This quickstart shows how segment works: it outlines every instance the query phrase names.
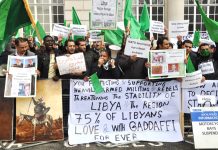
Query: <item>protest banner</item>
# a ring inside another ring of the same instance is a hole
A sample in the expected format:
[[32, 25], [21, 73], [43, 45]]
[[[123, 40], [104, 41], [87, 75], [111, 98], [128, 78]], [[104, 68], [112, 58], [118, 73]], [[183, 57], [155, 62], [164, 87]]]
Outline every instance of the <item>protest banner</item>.
[[62, 25], [54, 24], [53, 30], [51, 34], [53, 36], [61, 36], [67, 38], [68, 38], [68, 36], [70, 32], [71, 29], [68, 27]]
[[137, 141], [154, 141], [173, 142], [180, 141], [184, 138], [182, 138], [179, 120], [181, 108], [180, 93], [181, 95], [180, 83], [176, 81], [164, 82], [158, 82], [154, 83], [143, 80], [100, 80], [101, 84], [104, 89], [103, 93], [95, 95], [91, 82], [85, 82], [81, 80], [70, 80], [70, 113], [68, 119], [68, 130], [69, 144], [78, 144], [94, 142], [104, 142], [109, 141], [113, 143], [123, 143]]
[[6, 73], [5, 91], [4, 96], [7, 97], [34, 97], [36, 94], [36, 80], [37, 60], [37, 56], [27, 56], [23, 57], [17, 56], [8, 56], [8, 60], [7, 69], [9, 73], [7, 75]]
[[100, 36], [101, 32], [101, 30], [91, 30], [89, 31], [90, 35], [89, 41], [102, 41], [102, 36]]
[[163, 22], [157, 21], [152, 20], [150, 23], [150, 25], [149, 32], [154, 33], [161, 34], [165, 34], [164, 27], [164, 26]]
[[81, 25], [71, 24], [70, 27], [72, 31], [73, 36], [74, 35], [81, 36], [87, 36], [87, 26], [85, 25]]
[[111, 30], [112, 29], [116, 29], [117, 15], [117, 0], [110, 0], [96, 1], [92, 0], [92, 4], [91, 21], [91, 29], [107, 29]]
[[189, 28], [189, 20], [182, 20], [178, 21], [169, 21], [169, 37], [172, 38], [176, 38], [178, 36], [186, 36], [188, 34]]
[[166, 50], [150, 50], [150, 56], [149, 61], [151, 65], [150, 69], [148, 71], [148, 75], [149, 79], [171, 78], [184, 77], [186, 76], [186, 65], [184, 62], [186, 56], [186, 52], [185, 49], [177, 49], [179, 50], [171, 49], [173, 50], [168, 49]]
[[[10, 98], [4, 98], [4, 86], [0, 86], [0, 141], [9, 141], [13, 140], [13, 124], [14, 106], [14, 99]], [[5, 83], [5, 79], [1, 78], [3, 79], [0, 79], [0, 85], [4, 85]]]
[[58, 67], [60, 75], [75, 73], [80, 73], [86, 71], [86, 67], [84, 55], [83, 53], [74, 53], [76, 54], [72, 54], [68, 56], [69, 55], [65, 56], [67, 55], [63, 56], [60, 56], [56, 57]]
[[192, 108], [191, 109], [192, 126], [193, 130], [194, 140], [195, 149], [217, 149], [218, 147], [218, 141], [217, 143], [218, 135], [218, 108], [216, 107], [210, 108], [212, 107], [194, 107]]
[[56, 141], [64, 139], [63, 134], [63, 125], [62, 102], [62, 94], [61, 81], [45, 80], [39, 80], [37, 84], [37, 93], [36, 97], [32, 98], [17, 98], [16, 101], [16, 142], [25, 143], [29, 142], [46, 141]]
[[126, 44], [124, 52], [125, 55], [131, 56], [136, 55], [137, 57], [144, 58], [149, 58], [149, 51], [151, 46], [151, 42], [150, 41], [140, 40], [135, 39], [127, 38]]
[[202, 74], [201, 70], [197, 70], [199, 71], [196, 71], [192, 73], [187, 73], [185, 78], [182, 79], [182, 88], [192, 88], [200, 86], [204, 84], [205, 83], [200, 82], [202, 81]]
[[[200, 86], [196, 88], [184, 89], [182, 89], [182, 93], [184, 105], [184, 113], [190, 113], [190, 108], [193, 107], [213, 107], [217, 105], [218, 101], [218, 81], [214, 80], [206, 80], [204, 85]], [[207, 96], [215, 96], [216, 102], [216, 104], [215, 104], [211, 101], [212, 99]], [[201, 96], [205, 97], [203, 98], [204, 102], [202, 104], [202, 98], [198, 97]], [[199, 102], [200, 99], [200, 104]]]

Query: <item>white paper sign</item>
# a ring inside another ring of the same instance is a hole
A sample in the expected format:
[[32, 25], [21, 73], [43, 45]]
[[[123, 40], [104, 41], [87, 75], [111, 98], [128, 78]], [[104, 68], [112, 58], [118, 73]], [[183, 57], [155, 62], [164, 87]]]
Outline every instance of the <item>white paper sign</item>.
[[182, 36], [186, 36], [188, 34], [189, 28], [189, 20], [182, 20], [180, 21], [169, 21], [169, 37], [174, 38], [175, 38], [179, 35]]
[[[184, 104], [184, 113], [190, 113], [190, 108], [193, 107], [212, 107], [217, 106], [218, 102], [218, 81], [216, 80], [206, 80], [204, 85], [201, 86], [196, 88], [186, 89], [182, 89], [182, 93]], [[215, 103], [214, 105], [212, 101], [206, 101], [203, 103], [199, 103], [198, 101], [198, 97], [199, 95], [204, 96], [215, 96], [216, 101], [216, 105]]]
[[177, 81], [153, 83], [142, 80], [100, 80], [101, 83], [104, 89], [104, 93], [98, 94], [96, 95], [90, 82], [85, 82], [81, 80], [71, 80], [70, 89], [70, 114], [68, 120], [69, 125], [68, 130], [69, 144], [78, 144], [94, 142], [104, 142], [109, 141], [113, 143], [123, 143], [135, 141], [151, 141], [174, 142], [182, 140], [181, 131], [179, 123], [180, 105], [181, 107], [180, 94], [180, 85]]
[[198, 102], [199, 104], [203, 104], [207, 102], [209, 102], [214, 105], [216, 104], [216, 97], [213, 95], [197, 95]]
[[194, 137], [195, 149], [217, 149], [218, 147], [218, 141], [217, 143], [218, 135], [218, 107], [211, 108], [205, 107], [203, 108], [199, 107], [195, 107], [191, 109], [191, 111], [192, 125]]
[[101, 30], [91, 30], [89, 31], [90, 35], [89, 41], [102, 41], [102, 36], [99, 34], [101, 34]]
[[70, 28], [68, 27], [56, 24], [54, 24], [53, 30], [51, 35], [54, 36], [60, 36], [61, 35], [63, 37], [67, 38], [70, 32]]
[[200, 69], [203, 75], [208, 74], [214, 73], [214, 69], [213, 62], [211, 61], [207, 62], [205, 62], [198, 65], [198, 69]]
[[202, 81], [201, 83], [202, 78], [202, 74], [201, 70], [197, 70], [199, 71], [196, 71], [192, 73], [187, 73], [185, 78], [182, 79], [182, 88], [192, 88], [197, 87], [203, 85]]
[[152, 20], [150, 24], [149, 32], [160, 34], [165, 34], [164, 27], [164, 26], [163, 22], [157, 21]]
[[72, 54], [69, 56], [60, 56], [56, 57], [58, 67], [60, 75], [68, 74], [73, 73], [80, 73], [86, 71], [86, 66], [84, 57], [83, 53], [75, 53], [77, 54]]
[[92, 0], [92, 6], [91, 23], [91, 29], [116, 29], [117, 15], [117, 0], [102, 0], [100, 1]]
[[81, 25], [71, 24], [70, 26], [72, 30], [72, 34], [74, 35], [83, 36], [87, 36], [87, 26], [85, 25]]
[[146, 58], [150, 57], [149, 56], [149, 51], [151, 46], [151, 42], [149, 41], [140, 40], [127, 38], [126, 44], [124, 52], [125, 55], [131, 56], [133, 55], [137, 55], [137, 57]]

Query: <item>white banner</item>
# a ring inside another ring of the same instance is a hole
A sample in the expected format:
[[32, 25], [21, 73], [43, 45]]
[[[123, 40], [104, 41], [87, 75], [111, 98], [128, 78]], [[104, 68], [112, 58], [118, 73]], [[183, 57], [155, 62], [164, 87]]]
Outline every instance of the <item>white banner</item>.
[[94, 142], [104, 142], [109, 141], [113, 143], [122, 143], [134, 141], [152, 141], [175, 142], [183, 140], [181, 133], [179, 120], [181, 104], [180, 92], [180, 83], [176, 81], [164, 82], [158, 82], [154, 83], [143, 80], [100, 80], [104, 89], [104, 93], [96, 95], [95, 94], [92, 87], [91, 82], [85, 82], [81, 80], [71, 80], [70, 85], [70, 112], [68, 120], [69, 125], [68, 130], [69, 144], [78, 144]]
[[[218, 81], [214, 80], [206, 80], [204, 85], [201, 86], [196, 88], [187, 89], [183, 89], [182, 92], [184, 104], [184, 113], [190, 113], [190, 108], [193, 107], [212, 107], [217, 106], [218, 100]], [[212, 104], [214, 103], [210, 101], [211, 100], [206, 97], [210, 95], [212, 95], [216, 97], [216, 104]], [[206, 102], [202, 103], [202, 98], [198, 97], [200, 96], [204, 96], [205, 97], [205, 101]], [[200, 104], [199, 102], [200, 100]]]
[[192, 122], [193, 130], [194, 137], [195, 149], [217, 149], [218, 147], [218, 141], [217, 143], [218, 135], [218, 107], [211, 108], [209, 107], [205, 107], [203, 108], [199, 107], [195, 107], [191, 109]]
[[92, 0], [92, 6], [91, 23], [91, 29], [116, 29], [117, 15], [117, 0], [102, 0], [100, 1]]
[[200, 82], [202, 81], [202, 74], [201, 70], [197, 70], [199, 71], [196, 71], [192, 73], [188, 73], [187, 72], [186, 77], [182, 78], [182, 88], [192, 88], [200, 86], [204, 84], [205, 83]]
[[136, 55], [138, 56], [136, 57], [145, 58], [149, 58], [149, 51], [151, 46], [151, 42], [150, 41], [140, 40], [127, 38], [126, 44], [124, 52], [124, 54], [129, 56]]
[[87, 26], [85, 25], [81, 25], [71, 24], [70, 26], [72, 30], [72, 34], [74, 35], [81, 36], [87, 36]]
[[56, 24], [54, 24], [53, 30], [51, 35], [54, 36], [61, 36], [67, 38], [69, 34], [71, 29], [68, 27]]
[[169, 37], [171, 38], [175, 38], [180, 35], [181, 36], [186, 36], [188, 34], [189, 28], [189, 20], [181, 20], [179, 21], [169, 21]]
[[154, 33], [161, 34], [165, 34], [164, 27], [164, 26], [163, 22], [157, 21], [152, 20], [150, 24], [149, 32]]
[[84, 55], [83, 53], [75, 53], [77, 54], [72, 54], [68, 56], [60, 56], [56, 57], [58, 67], [60, 75], [68, 74], [73, 73], [80, 73], [86, 71], [86, 67]]

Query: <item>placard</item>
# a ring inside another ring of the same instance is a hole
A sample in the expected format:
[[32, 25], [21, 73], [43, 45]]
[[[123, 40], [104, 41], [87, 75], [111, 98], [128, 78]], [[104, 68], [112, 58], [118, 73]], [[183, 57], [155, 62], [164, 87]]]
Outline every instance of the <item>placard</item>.
[[203, 75], [210, 74], [216, 72], [214, 70], [214, 66], [212, 61], [207, 61], [209, 62], [204, 62], [199, 64], [198, 67], [198, 69], [200, 69]]
[[161, 34], [165, 34], [164, 27], [164, 26], [163, 22], [157, 21], [152, 20], [150, 23], [150, 25], [149, 32], [154, 33]]
[[189, 28], [189, 20], [181, 20], [177, 21], [169, 21], [169, 37], [172, 38], [176, 38], [178, 36], [186, 36], [188, 34]]
[[77, 73], [85, 72], [86, 71], [86, 67], [84, 55], [83, 53], [74, 53], [76, 54], [72, 54], [68, 56], [60, 56], [56, 57], [58, 67], [60, 75]]
[[70, 28], [62, 25], [54, 24], [53, 30], [51, 34], [51, 35], [56, 36], [61, 36], [67, 38], [68, 38], [68, 36], [71, 30]]
[[182, 138], [179, 120], [181, 104], [180, 94], [180, 83], [176, 81], [164, 82], [158, 82], [154, 83], [143, 80], [99, 80], [104, 89], [104, 93], [95, 95], [91, 82], [85, 82], [82, 80], [70, 80], [70, 112], [68, 120], [69, 125], [68, 130], [69, 144], [78, 144], [96, 142], [105, 142], [109, 141], [113, 143], [123, 143], [137, 141], [153, 141], [174, 142], [181, 141]]
[[218, 147], [218, 141], [217, 143], [218, 135], [218, 108], [216, 107], [210, 108], [212, 107], [203, 107], [205, 108], [199, 107], [194, 107], [192, 108], [191, 109], [191, 113], [192, 123], [193, 133], [194, 137], [195, 149], [217, 149]]
[[192, 73], [187, 73], [185, 78], [182, 79], [182, 88], [192, 88], [200, 86], [204, 84], [203, 82], [202, 84], [202, 74], [201, 70], [197, 70], [199, 71], [196, 71]]
[[[204, 85], [200, 86], [196, 88], [186, 89], [182, 89], [182, 93], [184, 104], [184, 113], [190, 113], [190, 108], [193, 107], [212, 107], [217, 106], [218, 102], [218, 81], [216, 80], [206, 80]], [[216, 102], [216, 104], [215, 104], [207, 99], [207, 96], [215, 96]], [[206, 98], [205, 99], [204, 103], [198, 102], [203, 100], [199, 99], [198, 100], [198, 96], [202, 96]]]
[[73, 36], [74, 35], [81, 36], [87, 36], [87, 26], [85, 25], [81, 25], [71, 24], [70, 27], [72, 31]]
[[91, 30], [89, 31], [90, 35], [89, 41], [102, 41], [102, 36], [100, 36], [101, 32], [101, 30]]
[[135, 39], [127, 38], [126, 44], [124, 52], [125, 55], [131, 56], [136, 55], [137, 57], [144, 58], [149, 58], [149, 51], [151, 46], [151, 42], [150, 41], [140, 40]]
[[106, 0], [98, 1], [92, 0], [92, 5], [91, 22], [91, 29], [116, 29], [117, 15], [117, 0]]
[[186, 75], [186, 65], [184, 62], [186, 56], [186, 52], [185, 49], [181, 49], [177, 50], [173, 49], [169, 49], [165, 50], [150, 50], [150, 56], [149, 61], [151, 65], [150, 69], [148, 69], [148, 70], [149, 79], [155, 79], [168, 78], [172, 78], [185, 77]]
[[63, 124], [62, 101], [62, 94], [61, 81], [45, 80], [39, 80], [37, 84], [37, 93], [36, 97], [32, 98], [17, 98], [16, 101], [16, 142], [24, 143], [42, 141], [56, 141], [64, 139], [63, 130]]

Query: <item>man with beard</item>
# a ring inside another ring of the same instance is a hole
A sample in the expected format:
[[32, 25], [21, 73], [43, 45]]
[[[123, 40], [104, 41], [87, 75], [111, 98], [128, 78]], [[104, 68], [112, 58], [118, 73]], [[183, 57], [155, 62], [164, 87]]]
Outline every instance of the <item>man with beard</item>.
[[53, 47], [54, 42], [53, 38], [49, 35], [46, 35], [43, 39], [44, 43], [44, 47], [41, 47], [40, 53], [38, 55], [38, 69], [40, 72], [40, 78], [52, 78], [54, 80], [58, 80], [58, 71], [55, 57], [58, 56], [58, 51], [56, 51]]

